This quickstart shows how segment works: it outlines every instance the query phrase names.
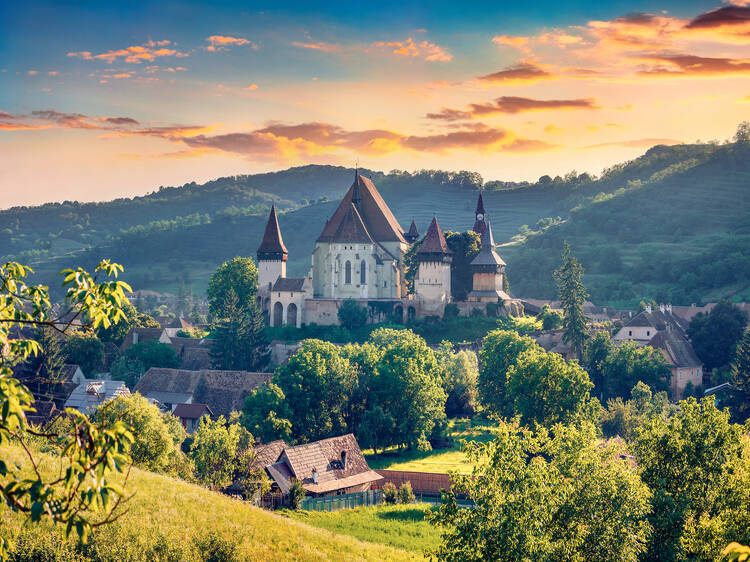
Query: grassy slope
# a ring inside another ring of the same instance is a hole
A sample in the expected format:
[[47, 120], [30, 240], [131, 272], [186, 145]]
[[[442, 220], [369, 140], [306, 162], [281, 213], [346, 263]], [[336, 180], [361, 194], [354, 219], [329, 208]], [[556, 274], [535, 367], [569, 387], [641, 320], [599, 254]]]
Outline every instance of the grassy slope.
[[[128, 504], [128, 512], [109, 528], [102, 528], [104, 534], [116, 534], [118, 540], [112, 540], [109, 554], [115, 559], [129, 559], [134, 552], [140, 556], [151, 547], [159, 534], [178, 544], [189, 544], [194, 536], [207, 531], [215, 531], [224, 536], [239, 539], [242, 553], [250, 560], [409, 560], [415, 558], [413, 554], [395, 548], [363, 542], [353, 538], [318, 529], [251, 506], [245, 503], [178, 480], [134, 469], [127, 489], [136, 494]], [[21, 526], [21, 519], [6, 509], [0, 515], [0, 532], [5, 536], [16, 536]], [[20, 448], [0, 448], [3, 459], [24, 463]], [[56, 460], [48, 456], [44, 466], [53, 467]]]
[[284, 515], [307, 524], [339, 534], [354, 537], [360, 540], [422, 554], [427, 549], [435, 548], [440, 543], [440, 530], [429, 523], [426, 517], [431, 509], [423, 503], [409, 505], [395, 505], [372, 507], [364, 507], [351, 510], [343, 510], [336, 512], [285, 511]]

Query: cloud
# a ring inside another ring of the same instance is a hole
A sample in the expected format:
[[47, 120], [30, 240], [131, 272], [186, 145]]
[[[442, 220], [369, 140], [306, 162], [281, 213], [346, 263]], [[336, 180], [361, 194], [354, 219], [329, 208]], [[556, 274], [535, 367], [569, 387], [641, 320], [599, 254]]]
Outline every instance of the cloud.
[[529, 62], [523, 62], [518, 64], [490, 74], [478, 77], [480, 80], [491, 83], [528, 83], [556, 78], [555, 76], [541, 67]]
[[374, 43], [372, 46], [378, 49], [392, 49], [392, 53], [399, 56], [408, 57], [417, 57], [432, 62], [447, 62], [451, 61], [453, 57], [445, 49], [434, 43], [424, 40], [420, 42], [415, 42], [411, 37], [404, 41], [382, 41]]
[[750, 59], [740, 59], [709, 57], [703, 57], [687, 54], [654, 53], [650, 54], [639, 54], [637, 58], [653, 65], [639, 72], [643, 75], [664, 76], [705, 76], [750, 74]]
[[595, 99], [541, 100], [523, 97], [509, 96], [502, 96], [491, 102], [475, 104], [470, 104], [466, 111], [444, 108], [438, 113], [429, 113], [425, 116], [429, 119], [453, 121], [496, 114], [514, 114], [524, 112], [544, 110], [561, 110], [584, 109], [592, 110], [599, 109], [595, 104]]
[[322, 41], [312, 42], [302, 42], [294, 41], [291, 45], [301, 48], [309, 49], [329, 53], [335, 52], [339, 52], [342, 50], [342, 46], [337, 44], [327, 43]]
[[38, 74], [40, 73], [36, 70], [28, 70], [27, 73], [28, 75], [33, 76]]
[[685, 28], [692, 29], [720, 28], [726, 26], [739, 26], [743, 27], [750, 23], [750, 7], [747, 7], [747, 3], [722, 7], [699, 15], [690, 21]]
[[247, 91], [251, 91], [256, 90], [259, 88], [258, 84], [253, 83], [243, 89]]
[[95, 55], [90, 51], [67, 52], [67, 56], [77, 58], [84, 60], [103, 60], [111, 64], [117, 60], [122, 59], [128, 63], [141, 63], [145, 61], [151, 62], [160, 57], [187, 57], [189, 53], [181, 52], [175, 49], [165, 47], [171, 43], [169, 40], [156, 41], [156, 42], [150, 40], [142, 45], [130, 46], [124, 49], [112, 50]]
[[139, 121], [129, 117], [105, 117], [102, 121], [116, 125], [140, 125]]
[[231, 46], [240, 46], [249, 45], [253, 49], [259, 48], [256, 44], [245, 38], [217, 35], [213, 35], [205, 39], [209, 44], [206, 48], [207, 51], [211, 52], [227, 50]]

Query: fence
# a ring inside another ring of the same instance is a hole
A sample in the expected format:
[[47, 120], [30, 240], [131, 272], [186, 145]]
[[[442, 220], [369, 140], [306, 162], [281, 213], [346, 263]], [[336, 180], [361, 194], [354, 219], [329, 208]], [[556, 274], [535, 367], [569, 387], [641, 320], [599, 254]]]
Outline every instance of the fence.
[[390, 482], [399, 487], [406, 482], [410, 482], [414, 493], [418, 495], [421, 494], [439, 496], [442, 489], [447, 490], [451, 489], [452, 483], [449, 474], [385, 470], [377, 470], [376, 472], [385, 479], [377, 482], [377, 486], [381, 488], [385, 483]]
[[351, 509], [363, 506], [373, 506], [381, 503], [383, 494], [382, 490], [370, 490], [370, 491], [315, 498], [311, 497], [304, 499], [301, 504], [302, 510], [317, 511], [335, 511], [343, 509]]

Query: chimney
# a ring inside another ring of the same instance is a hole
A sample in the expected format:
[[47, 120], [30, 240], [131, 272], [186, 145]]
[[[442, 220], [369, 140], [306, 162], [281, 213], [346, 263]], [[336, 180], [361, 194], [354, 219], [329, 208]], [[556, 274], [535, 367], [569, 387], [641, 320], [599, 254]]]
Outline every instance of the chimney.
[[134, 345], [138, 343], [139, 335], [137, 331], [134, 331], [133, 334], [133, 343]]
[[672, 307], [671, 303], [666, 305], [666, 311], [670, 314], [672, 314]]
[[318, 484], [318, 473], [315, 467], [313, 467], [312, 472], [312, 479], [314, 484]]
[[645, 310], [646, 313], [651, 313], [652, 311], [652, 307], [650, 303], [646, 305]]
[[665, 313], [665, 306], [664, 304], [660, 304], [659, 307], [660, 312]]

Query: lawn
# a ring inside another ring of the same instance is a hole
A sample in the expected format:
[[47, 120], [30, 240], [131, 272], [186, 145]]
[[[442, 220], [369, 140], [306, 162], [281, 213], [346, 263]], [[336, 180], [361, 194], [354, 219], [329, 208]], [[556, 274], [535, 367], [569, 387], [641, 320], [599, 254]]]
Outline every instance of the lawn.
[[[126, 489], [134, 496], [127, 504], [127, 511], [117, 522], [103, 527], [94, 534], [85, 560], [179, 560], [187, 562], [198, 562], [192, 544], [194, 539], [208, 532], [215, 532], [226, 539], [238, 541], [242, 560], [413, 560], [421, 557], [409, 551], [330, 532], [252, 506], [246, 503], [180, 480], [133, 469]], [[22, 529], [23, 519], [5, 508], [0, 514], [0, 538], [9, 539], [11, 546], [21, 534], [27, 543], [43, 549], [44, 555], [37, 550], [33, 560], [76, 560], [71, 547], [60, 539], [61, 529], [54, 533], [48, 524], [35, 526], [29, 530]], [[21, 449], [0, 446], [0, 456], [3, 460], [27, 465]], [[52, 474], [57, 466], [57, 459], [51, 455], [40, 455], [43, 467]], [[167, 549], [175, 555], [168, 558], [163, 556]]]
[[450, 448], [440, 449], [425, 452], [416, 450], [398, 451], [394, 449], [387, 450], [376, 456], [372, 450], [365, 451], [365, 455], [371, 468], [375, 469], [408, 471], [434, 473], [447, 473], [453, 471], [464, 474], [471, 473], [472, 467], [461, 450], [461, 440], [484, 442], [491, 440], [494, 436], [495, 426], [491, 421], [479, 419], [449, 419], [448, 434], [453, 443]]
[[427, 517], [432, 507], [425, 504], [410, 504], [408, 505], [385, 505], [328, 512], [300, 511], [284, 511], [284, 515], [306, 524], [339, 534], [353, 537], [360, 540], [421, 554], [427, 549], [436, 547], [440, 542], [440, 530], [429, 523]]

